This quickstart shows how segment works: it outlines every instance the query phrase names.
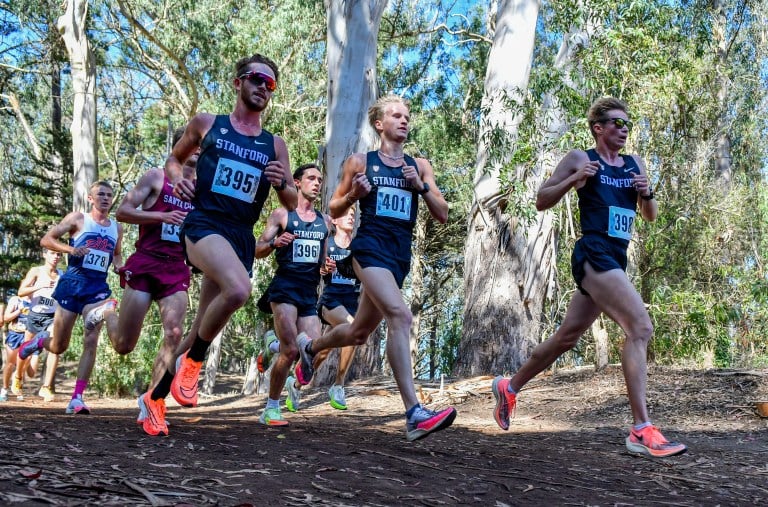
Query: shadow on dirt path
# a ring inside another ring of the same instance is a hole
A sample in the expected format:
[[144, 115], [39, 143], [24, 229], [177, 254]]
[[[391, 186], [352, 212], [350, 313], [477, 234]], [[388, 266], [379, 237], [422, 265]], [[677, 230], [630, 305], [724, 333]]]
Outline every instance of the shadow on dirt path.
[[625, 450], [628, 410], [619, 368], [595, 374], [591, 371], [567, 372], [535, 380], [523, 393], [510, 432], [499, 431], [490, 415], [493, 404], [489, 380], [466, 382], [456, 389], [474, 393], [457, 406], [459, 414], [453, 427], [412, 444], [405, 440], [401, 402], [391, 387], [371, 391], [372, 380], [348, 388], [349, 411], [339, 412], [328, 407], [324, 388], [309, 389], [298, 413], [286, 415], [292, 425], [281, 430], [257, 424], [264, 396], [246, 397], [230, 393], [204, 399], [198, 409], [169, 408], [170, 437], [147, 437], [136, 423], [135, 400], [89, 399], [93, 413], [87, 416], [65, 416], [66, 395], [48, 405], [36, 399], [0, 404], [0, 503], [7, 505], [379, 505], [765, 505], [768, 494], [768, 424], [748, 409], [752, 400], [763, 392], [765, 371], [750, 376], [656, 369], [652, 371], [650, 398], [658, 423], [668, 437], [687, 443], [689, 453], [662, 461], [631, 455]]

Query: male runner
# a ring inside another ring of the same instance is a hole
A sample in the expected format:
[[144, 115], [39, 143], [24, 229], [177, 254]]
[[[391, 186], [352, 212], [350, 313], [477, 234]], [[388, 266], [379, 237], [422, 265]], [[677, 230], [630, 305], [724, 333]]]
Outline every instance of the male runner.
[[288, 391], [287, 408], [291, 411], [299, 410], [300, 392], [294, 378], [288, 375], [290, 367], [298, 357], [297, 336], [319, 337], [321, 326], [317, 313], [317, 295], [321, 269], [326, 257], [326, 241], [330, 228], [330, 219], [313, 207], [321, 189], [323, 177], [315, 164], [305, 164], [292, 173], [298, 190], [298, 206], [293, 212], [281, 207], [270, 214], [265, 228], [256, 246], [256, 258], [263, 258], [275, 251], [277, 270], [270, 285], [259, 303], [260, 308], [274, 314], [275, 331], [280, 343], [280, 353], [271, 372], [269, 395], [266, 407], [260, 417], [261, 424], [273, 426], [283, 426], [289, 424], [281, 415], [279, 404], [280, 393], [284, 384]]
[[[58, 304], [55, 311], [53, 334], [43, 330], [21, 346], [19, 357], [23, 359], [44, 348], [59, 355], [67, 350], [77, 317], [82, 314], [84, 331], [83, 350], [79, 363], [76, 382], [72, 397], [66, 409], [66, 414], [90, 414], [90, 409], [82, 399], [95, 362], [99, 335], [103, 319], [103, 311], [116, 307], [117, 301], [109, 298], [111, 291], [106, 281], [110, 264], [116, 272], [123, 264], [121, 253], [122, 226], [108, 216], [114, 197], [113, 187], [106, 181], [97, 181], [90, 186], [88, 197], [91, 207], [90, 213], [72, 212], [45, 234], [40, 245], [50, 250], [68, 254], [68, 269], [59, 280], [52, 297]], [[68, 234], [70, 243], [66, 244], [59, 239]]]
[[[332, 328], [345, 323], [351, 323], [356, 315], [358, 307], [361, 287], [359, 280], [345, 277], [335, 269], [337, 265], [347, 259], [351, 253], [350, 249], [355, 222], [355, 206], [350, 206], [344, 215], [331, 221], [335, 229], [334, 235], [330, 238], [328, 248], [328, 257], [332, 260], [330, 273], [324, 276], [324, 286], [319, 302], [319, 308], [321, 320]], [[353, 344], [340, 348], [339, 361], [335, 381], [328, 391], [330, 405], [334, 408], [340, 410], [347, 410], [344, 383], [349, 369], [352, 363], [356, 348]], [[326, 349], [318, 354], [316, 362], [317, 367], [324, 361], [331, 349]]]
[[[20, 285], [19, 295], [30, 297], [30, 309], [27, 321], [25, 336], [25, 341], [30, 340], [38, 333], [43, 331], [52, 332], [56, 304], [52, 296], [55, 287], [62, 272], [56, 267], [61, 257], [61, 252], [44, 249], [43, 254], [44, 264], [30, 269]], [[45, 377], [38, 393], [48, 403], [56, 398], [53, 390], [56, 370], [58, 363], [58, 354], [48, 353], [46, 361]], [[16, 377], [21, 379], [24, 369], [24, 363], [28, 363], [27, 370], [30, 376], [34, 376], [38, 369], [40, 353], [34, 355], [27, 361], [18, 361], [16, 369]]]
[[23, 399], [23, 393], [22, 386], [24, 369], [21, 376], [14, 375], [18, 361], [18, 350], [23, 342], [26, 325], [31, 304], [28, 297], [21, 297], [14, 295], [9, 300], [3, 312], [3, 324], [8, 324], [8, 332], [5, 339], [4, 350], [4, 359], [2, 371], [2, 389], [0, 389], [0, 401], [7, 401], [9, 385], [13, 375], [13, 382], [10, 388], [12, 394], [17, 396], [19, 400]]
[[626, 275], [627, 258], [626, 254], [638, 206], [643, 220], [654, 221], [659, 210], [647, 176], [645, 163], [639, 156], [621, 154], [632, 126], [625, 102], [609, 97], [596, 100], [590, 108], [587, 117], [596, 146], [586, 151], [572, 150], [562, 159], [549, 179], [543, 183], [537, 195], [536, 206], [539, 211], [553, 207], [573, 187], [578, 193], [582, 236], [576, 243], [572, 257], [572, 270], [578, 289], [574, 294], [563, 321], [554, 334], [536, 347], [528, 360], [510, 380], [499, 375], [493, 382], [492, 388], [496, 401], [494, 417], [501, 429], [508, 430], [510, 415], [515, 407], [517, 394], [529, 380], [548, 367], [563, 353], [575, 347], [581, 336], [603, 312], [620, 325], [626, 335], [622, 356], [622, 365], [634, 424], [625, 443], [630, 451], [656, 457], [672, 456], [686, 451], [686, 445], [668, 441], [650, 421], [646, 403], [647, 369], [646, 355], [653, 328], [649, 315], [640, 296]]
[[[331, 220], [335, 234], [329, 238], [328, 242], [326, 263], [321, 273], [323, 272], [324, 287], [318, 303], [318, 313], [322, 322], [333, 327], [345, 323], [351, 323], [357, 311], [360, 293], [360, 282], [354, 278], [346, 278], [336, 270], [337, 264], [348, 258], [351, 253], [349, 249], [355, 224], [355, 207], [351, 206], [343, 216]], [[337, 410], [347, 410], [344, 386], [346, 376], [354, 358], [355, 346], [341, 347], [335, 382], [328, 391], [330, 405]], [[272, 356], [280, 350], [278, 341], [273, 331], [269, 330], [264, 336], [264, 347], [257, 359], [259, 371], [264, 372], [270, 364]], [[297, 399], [300, 386], [291, 375], [288, 401], [292, 403], [291, 395]], [[327, 349], [318, 353], [315, 364], [318, 369], [332, 349]]]
[[424, 200], [432, 216], [441, 223], [447, 222], [448, 205], [437, 187], [432, 166], [425, 158], [415, 159], [404, 154], [403, 147], [409, 133], [410, 115], [408, 104], [400, 97], [389, 95], [379, 99], [368, 111], [369, 122], [379, 135], [381, 142], [379, 151], [352, 154], [344, 163], [342, 178], [329, 205], [331, 217], [341, 217], [349, 207], [360, 199], [361, 222], [356, 236], [351, 245], [353, 268], [363, 286], [358, 311], [352, 323], [339, 325], [315, 341], [303, 336], [298, 342], [301, 359], [295, 371], [301, 384], [308, 384], [313, 375], [315, 354], [324, 349], [363, 344], [382, 319], [386, 320], [388, 329], [387, 355], [406, 410], [406, 437], [410, 442], [452, 425], [457, 411], [452, 407], [437, 411], [426, 409], [418, 401], [415, 390], [409, 344], [412, 315], [400, 291], [410, 267], [412, 237], [417, 215], [419, 195]]
[[[128, 354], [134, 349], [140, 336], [144, 320], [153, 300], [157, 302], [163, 327], [163, 341], [154, 363], [151, 386], [157, 385], [166, 370], [173, 365], [176, 350], [181, 340], [187, 305], [190, 271], [184, 259], [184, 253], [179, 236], [179, 228], [193, 205], [173, 195], [173, 186], [162, 168], [155, 168], [146, 172], [124, 198], [117, 210], [116, 217], [120, 222], [139, 224], [139, 235], [134, 252], [119, 271], [123, 293], [119, 314], [113, 311], [105, 311], [104, 316], [109, 337], [115, 350], [121, 354]], [[145, 400], [149, 395], [149, 391], [138, 398], [140, 413], [137, 421], [149, 435], [167, 434], [167, 426], [163, 420], [147, 417]], [[193, 179], [197, 157], [196, 153], [187, 159], [183, 167], [184, 177]], [[184, 131], [183, 127], [174, 133], [174, 145], [179, 141]]]
[[[236, 62], [233, 84], [237, 95], [233, 112], [227, 115], [197, 114], [189, 123], [183, 135], [166, 162], [165, 171], [174, 186], [174, 195], [193, 204], [195, 208], [186, 217], [180, 233], [187, 259], [192, 266], [203, 272], [198, 311], [189, 333], [176, 352], [175, 374], [168, 369], [148, 397], [143, 398], [148, 417], [152, 417], [157, 427], [163, 427], [165, 409], [164, 398], [170, 393], [183, 406], [197, 405], [199, 374], [205, 354], [213, 339], [224, 327], [233, 313], [245, 304], [251, 292], [250, 279], [255, 251], [254, 227], [272, 185], [283, 207], [290, 210], [296, 208], [297, 194], [289, 170], [288, 150], [283, 139], [263, 129], [261, 116], [276, 88], [279, 74], [277, 64], [258, 53]], [[196, 170], [196, 180], [184, 177], [182, 163], [200, 149]]]

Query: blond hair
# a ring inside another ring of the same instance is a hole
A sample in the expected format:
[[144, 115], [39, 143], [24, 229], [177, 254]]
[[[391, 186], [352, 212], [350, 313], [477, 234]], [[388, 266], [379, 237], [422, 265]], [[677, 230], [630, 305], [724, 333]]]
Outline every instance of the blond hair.
[[389, 94], [379, 98], [368, 110], [368, 120], [371, 127], [375, 130], [375, 122], [381, 119], [384, 115], [384, 111], [388, 105], [397, 103], [402, 104], [410, 109], [410, 102], [402, 97], [393, 94]]

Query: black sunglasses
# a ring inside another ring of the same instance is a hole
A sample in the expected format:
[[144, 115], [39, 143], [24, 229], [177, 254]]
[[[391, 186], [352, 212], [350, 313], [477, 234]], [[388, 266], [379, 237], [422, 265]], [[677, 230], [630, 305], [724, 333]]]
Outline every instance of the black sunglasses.
[[238, 79], [250, 81], [254, 86], [259, 86], [263, 83], [269, 92], [274, 92], [276, 88], [276, 83], [275, 79], [267, 74], [255, 71], [250, 71], [238, 76]]
[[609, 118], [603, 119], [598, 121], [597, 123], [601, 123], [612, 122], [617, 128], [621, 129], [625, 127], [630, 131], [632, 130], [634, 124], [631, 120], [627, 120], [622, 118]]

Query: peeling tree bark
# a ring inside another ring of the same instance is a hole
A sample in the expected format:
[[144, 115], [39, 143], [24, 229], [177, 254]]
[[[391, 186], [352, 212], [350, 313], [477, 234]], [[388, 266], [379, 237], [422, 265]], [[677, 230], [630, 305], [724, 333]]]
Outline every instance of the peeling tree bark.
[[96, 72], [95, 59], [86, 34], [86, 26], [88, 7], [88, 0], [65, 0], [65, 12], [57, 21], [57, 27], [65, 43], [70, 61], [74, 100], [71, 130], [73, 153], [73, 211], [88, 211], [87, 195], [90, 184], [98, 178], [96, 127], [97, 112], [96, 107]]
[[[326, 0], [327, 28], [328, 108], [326, 119], [326, 142], [322, 156], [325, 172], [323, 203], [325, 209], [340, 179], [343, 161], [353, 153], [373, 150], [378, 137], [367, 122], [367, 110], [377, 98], [376, 75], [377, 43], [381, 19], [387, 4], [387, 0]], [[380, 372], [382, 333], [377, 329], [369, 338], [365, 345], [358, 347], [348, 374], [349, 379], [368, 376]], [[338, 364], [338, 353], [333, 351], [315, 375], [312, 385], [325, 385], [333, 382]]]
[[542, 268], [541, 261], [549, 256], [553, 241], [552, 214], [538, 214], [528, 224], [506, 210], [532, 205], [535, 193], [544, 176], [540, 166], [530, 171], [516, 170], [513, 193], [501, 192], [499, 178], [502, 169], [512, 152], [520, 118], [515, 107], [522, 104], [523, 94], [527, 87], [540, 2], [533, 0], [501, 0], [499, 5], [484, 87], [483, 109], [489, 112], [482, 122], [475, 174], [475, 199], [470, 216], [467, 245], [465, 253], [465, 305], [463, 335], [455, 368], [458, 375], [469, 376], [492, 372], [502, 372], [519, 367], [539, 340], [543, 303], [548, 283], [548, 267]]

